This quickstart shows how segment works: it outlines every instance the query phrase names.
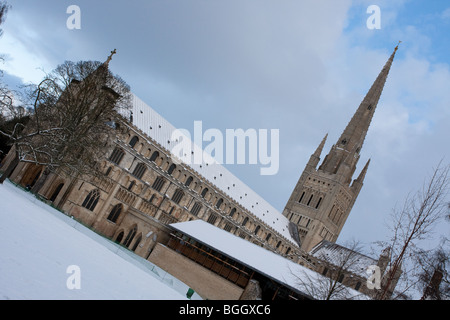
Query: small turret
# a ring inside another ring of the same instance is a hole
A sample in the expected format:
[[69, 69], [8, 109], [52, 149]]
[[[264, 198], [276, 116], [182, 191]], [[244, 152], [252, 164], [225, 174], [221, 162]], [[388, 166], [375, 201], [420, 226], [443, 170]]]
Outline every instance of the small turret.
[[310, 156], [310, 160], [308, 162], [307, 166], [311, 168], [312, 169], [316, 169], [317, 166], [320, 160], [320, 156], [321, 154], [327, 138], [328, 136], [328, 134], [326, 134], [317, 148], [314, 153]]

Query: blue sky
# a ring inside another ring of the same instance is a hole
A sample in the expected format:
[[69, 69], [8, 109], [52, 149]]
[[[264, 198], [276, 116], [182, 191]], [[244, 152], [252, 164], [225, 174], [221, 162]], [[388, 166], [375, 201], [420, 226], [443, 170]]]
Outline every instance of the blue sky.
[[[224, 132], [228, 128], [280, 129], [280, 171], [274, 176], [260, 176], [259, 166], [231, 165], [226, 167], [281, 212], [307, 162], [325, 134], [329, 134], [322, 159], [336, 141], [398, 42], [402, 40], [362, 151], [356, 175], [370, 157], [371, 162], [362, 191], [339, 238], [340, 243], [354, 238], [366, 244], [382, 239], [389, 234], [384, 223], [394, 206], [404, 199], [408, 192], [416, 190], [440, 159], [449, 159], [450, 85], [449, 53], [450, 5], [449, 1], [377, 1], [273, 1], [202, 1], [140, 1], [124, 2], [100, 0], [52, 1], [10, 0], [12, 6], [4, 26], [4, 34], [0, 41], [0, 53], [4, 54], [4, 80], [12, 85], [21, 82], [37, 82], [43, 75], [42, 69], [48, 72], [65, 60], [104, 60], [115, 47], [117, 52], [110, 65], [111, 69], [129, 83], [133, 92], [177, 127], [193, 130], [194, 121], [202, 120], [204, 129], [216, 128]], [[66, 28], [67, 6], [77, 4], [81, 10], [81, 30], [70, 30]], [[381, 29], [369, 30], [366, 25], [368, 5], [379, 5], [381, 12]], [[448, 224], [443, 231], [448, 233]]]

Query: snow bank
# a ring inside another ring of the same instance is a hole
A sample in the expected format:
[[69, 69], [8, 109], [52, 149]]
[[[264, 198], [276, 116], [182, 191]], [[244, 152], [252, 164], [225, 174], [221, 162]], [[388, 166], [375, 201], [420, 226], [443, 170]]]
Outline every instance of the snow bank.
[[[100, 300], [129, 299], [173, 300], [185, 299], [188, 287], [145, 260], [121, 248], [112, 242], [98, 235], [61, 213], [38, 200], [31, 195], [15, 187], [9, 182], [5, 182], [0, 188], [0, 233], [2, 237], [0, 244], [0, 299], [56, 299], [60, 300], [73, 299], [96, 299]], [[66, 282], [76, 275], [73, 271], [68, 273], [68, 267], [73, 265], [78, 266], [80, 271], [80, 289], [69, 289]]]

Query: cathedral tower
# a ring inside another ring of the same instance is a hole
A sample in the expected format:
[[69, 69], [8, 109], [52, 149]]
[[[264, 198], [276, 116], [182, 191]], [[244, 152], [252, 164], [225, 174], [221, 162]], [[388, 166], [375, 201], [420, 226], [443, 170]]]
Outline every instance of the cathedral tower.
[[323, 239], [334, 242], [336, 241], [360, 191], [369, 165], [370, 159], [365, 165], [356, 179], [352, 180], [360, 154], [361, 149], [386, 80], [396, 52], [399, 46], [397, 46], [356, 111], [346, 128], [318, 168], [320, 158], [327, 136], [323, 138], [315, 152], [311, 156], [282, 213], [297, 227], [302, 249], [308, 252]]

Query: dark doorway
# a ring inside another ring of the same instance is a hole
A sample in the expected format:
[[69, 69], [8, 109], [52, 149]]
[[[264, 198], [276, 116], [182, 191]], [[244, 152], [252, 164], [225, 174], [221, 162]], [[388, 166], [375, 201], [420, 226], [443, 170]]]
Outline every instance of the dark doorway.
[[119, 244], [120, 244], [123, 238], [124, 234], [123, 230], [122, 232], [120, 232], [116, 238], [115, 242]]
[[49, 200], [52, 202], [54, 202], [59, 194], [64, 185], [64, 183], [60, 183], [56, 188]]

